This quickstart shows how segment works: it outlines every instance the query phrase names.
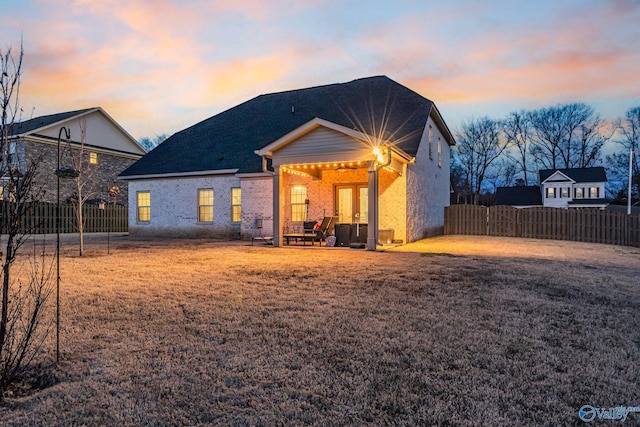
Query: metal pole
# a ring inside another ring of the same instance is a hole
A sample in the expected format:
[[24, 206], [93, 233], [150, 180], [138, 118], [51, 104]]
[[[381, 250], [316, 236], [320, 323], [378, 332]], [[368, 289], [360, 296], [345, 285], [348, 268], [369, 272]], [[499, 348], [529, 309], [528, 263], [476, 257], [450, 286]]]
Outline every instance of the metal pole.
[[57, 181], [57, 201], [56, 224], [56, 294], [56, 363], [59, 363], [59, 357], [60, 353], [59, 346], [60, 324], [60, 177], [57, 172], [60, 170], [60, 146], [63, 129], [67, 140], [70, 139], [70, 131], [63, 126], [60, 130], [57, 142], [57, 167], [56, 171]]
[[627, 214], [631, 216], [631, 199], [632, 193], [631, 195], [632, 189], [632, 174], [633, 152], [633, 147], [630, 147], [629, 168], [628, 192], [628, 197], [627, 195], [628, 201]]
[[[108, 256], [110, 253], [110, 225], [111, 227], [110, 221], [110, 217], [108, 209], [109, 209], [109, 204], [108, 202], [105, 208], [105, 213], [107, 217], [107, 242]], [[109, 200], [109, 196], [108, 194], [108, 198]]]

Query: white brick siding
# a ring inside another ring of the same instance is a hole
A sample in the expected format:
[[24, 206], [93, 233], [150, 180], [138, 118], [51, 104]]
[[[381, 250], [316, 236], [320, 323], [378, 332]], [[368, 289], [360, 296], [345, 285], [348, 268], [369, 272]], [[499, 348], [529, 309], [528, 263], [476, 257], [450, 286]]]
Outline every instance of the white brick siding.
[[[231, 187], [241, 187], [240, 179], [232, 175], [217, 176], [134, 180], [129, 182], [129, 231], [132, 236], [205, 237], [236, 238], [240, 237], [240, 223], [231, 223]], [[213, 188], [214, 192], [214, 220], [210, 223], [198, 223], [198, 214], [197, 189]], [[137, 195], [138, 191], [149, 191], [151, 199], [151, 220], [147, 223], [137, 223]]]
[[[444, 225], [444, 207], [449, 206], [450, 190], [450, 177], [449, 173], [450, 155], [450, 147], [434, 122], [429, 118], [425, 127], [417, 155], [415, 164], [407, 165], [407, 241], [410, 242], [434, 235], [442, 234]], [[433, 128], [434, 138], [434, 143], [431, 159], [429, 154], [428, 128], [430, 124]], [[438, 156], [437, 152], [438, 136], [441, 140], [442, 147], [441, 156], [441, 168], [438, 164]]]
[[[273, 236], [273, 179], [270, 177], [262, 177], [258, 178], [244, 178], [241, 180], [242, 202], [242, 219], [241, 232], [242, 238], [248, 238], [256, 236]], [[257, 226], [257, 219], [262, 219], [262, 231]]]

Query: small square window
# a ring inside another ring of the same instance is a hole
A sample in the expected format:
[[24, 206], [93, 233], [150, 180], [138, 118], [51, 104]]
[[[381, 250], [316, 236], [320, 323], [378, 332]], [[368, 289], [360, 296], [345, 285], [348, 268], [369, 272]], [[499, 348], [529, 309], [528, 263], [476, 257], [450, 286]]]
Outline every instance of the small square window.
[[575, 188], [574, 193], [574, 198], [577, 199], [583, 199], [584, 197], [584, 188], [582, 188], [578, 187], [580, 188]]
[[567, 187], [562, 187], [560, 191], [561, 191], [560, 197], [563, 198], [569, 198], [570, 196], [569, 188]]
[[555, 198], [556, 196], [556, 188], [552, 187], [548, 188], [546, 188], [546, 198]]

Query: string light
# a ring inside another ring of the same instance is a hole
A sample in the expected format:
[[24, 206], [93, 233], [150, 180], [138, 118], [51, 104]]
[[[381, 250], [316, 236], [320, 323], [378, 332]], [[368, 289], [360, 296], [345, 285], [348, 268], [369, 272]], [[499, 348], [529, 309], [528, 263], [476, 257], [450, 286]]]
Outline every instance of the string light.
[[[308, 170], [336, 169], [353, 168], [360, 168], [366, 162], [360, 161], [351, 161], [347, 162], [333, 162], [309, 164], [298, 164], [282, 165], [283, 171], [284, 171], [290, 174], [301, 176], [311, 176]], [[384, 167], [388, 170], [393, 171], [390, 167]]]

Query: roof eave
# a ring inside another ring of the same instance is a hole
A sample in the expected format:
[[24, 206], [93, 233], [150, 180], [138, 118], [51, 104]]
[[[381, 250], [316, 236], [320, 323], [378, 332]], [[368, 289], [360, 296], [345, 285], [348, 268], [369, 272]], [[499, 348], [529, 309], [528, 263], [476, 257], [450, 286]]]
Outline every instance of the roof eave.
[[436, 124], [445, 138], [449, 146], [453, 146], [456, 145], [455, 139], [435, 104], [436, 103], [432, 103], [431, 110], [429, 116], [433, 118]]
[[180, 172], [159, 173], [153, 174], [124, 175], [119, 175], [117, 179], [128, 181], [128, 180], [149, 179], [175, 178], [186, 177], [208, 176], [215, 175], [234, 175], [240, 170], [237, 168], [233, 169], [207, 170], [200, 171]]

